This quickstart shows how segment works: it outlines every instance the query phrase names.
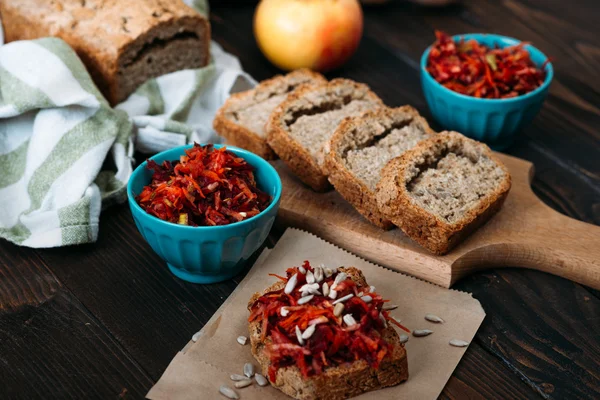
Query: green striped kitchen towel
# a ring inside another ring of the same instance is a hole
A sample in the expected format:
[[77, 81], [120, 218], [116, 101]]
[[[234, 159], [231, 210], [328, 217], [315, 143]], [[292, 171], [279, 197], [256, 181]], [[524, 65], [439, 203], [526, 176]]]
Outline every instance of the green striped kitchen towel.
[[113, 109], [98, 91], [80, 60], [66, 43], [57, 38], [44, 38], [38, 40], [14, 42], [0, 46], [0, 237], [20, 245], [32, 247], [53, 247], [96, 241], [101, 207], [125, 200], [125, 187], [132, 170], [134, 148], [149, 154], [194, 141], [203, 142], [218, 141], [211, 128], [213, 115], [234, 87], [248, 88], [256, 83], [242, 71], [238, 59], [224, 52], [215, 42], [211, 44], [212, 61], [209, 66], [196, 70], [183, 70], [148, 81], [125, 101]]

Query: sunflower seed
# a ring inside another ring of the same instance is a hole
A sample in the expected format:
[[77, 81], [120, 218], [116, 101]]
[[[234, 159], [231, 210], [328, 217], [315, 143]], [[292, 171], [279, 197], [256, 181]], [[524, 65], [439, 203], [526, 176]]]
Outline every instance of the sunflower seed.
[[457, 339], [453, 339], [448, 343], [452, 346], [457, 347], [465, 347], [469, 345], [469, 342], [462, 340]]
[[268, 383], [267, 379], [262, 375], [260, 374], [255, 374], [255, 379], [258, 385], [262, 387], [267, 385]]
[[319, 283], [323, 280], [324, 276], [323, 270], [319, 265], [314, 271], [314, 275], [315, 281]]
[[355, 295], [351, 293], [336, 300], [331, 304], [335, 305], [339, 303], [344, 302], [353, 297]]
[[369, 288], [369, 293], [371, 293], [375, 292], [376, 289], [374, 285], [373, 287], [372, 284]]
[[239, 213], [243, 218], [247, 217], [247, 213], [245, 212], [241, 212]]
[[343, 303], [339, 303], [335, 305], [333, 313], [334, 313], [334, 316], [339, 317], [342, 313], [345, 307]]
[[239, 336], [237, 339], [237, 342], [241, 345], [245, 345], [247, 342], [247, 337], [243, 336]]
[[201, 331], [199, 331], [197, 332], [193, 335], [191, 340], [195, 343], [199, 339], [201, 335]]
[[252, 384], [252, 380], [248, 379], [246, 379], [244, 380], [238, 381], [234, 384], [236, 388], [244, 388], [251, 385]]
[[382, 308], [382, 310], [389, 311], [391, 311], [396, 309], [400, 306], [396, 305], [384, 305]]
[[347, 278], [347, 274], [345, 272], [341, 272], [335, 277], [334, 282], [332, 285], [332, 288], [334, 288], [343, 281]]
[[324, 282], [322, 286], [322, 288], [323, 296], [327, 297], [329, 294], [329, 284], [328, 286], [327, 282]]
[[300, 273], [305, 274], [306, 274], [307, 271], [306, 270], [303, 266], [301, 266], [298, 268]]
[[331, 299], [336, 299], [337, 295], [337, 291], [334, 289], [330, 288], [328, 297]]
[[280, 314], [282, 317], [286, 317], [289, 313], [290, 312], [288, 308], [287, 310], [287, 307], [281, 307], [280, 310]]
[[239, 399], [239, 395], [232, 389], [229, 387], [225, 385], [221, 385], [220, 389], [219, 387], [219, 392], [229, 399]]
[[329, 321], [328, 318], [322, 315], [318, 317], [310, 321], [309, 320], [309, 325], [316, 325], [322, 323], [326, 323]]
[[312, 284], [315, 283], [315, 277], [312, 271], [307, 271], [306, 276], [306, 281], [308, 284]]
[[345, 322], [348, 327], [353, 326], [357, 324], [356, 320], [354, 318], [351, 314], [345, 314], [343, 317], [343, 321]]
[[284, 292], [287, 294], [291, 294], [297, 284], [297, 274], [294, 274], [288, 281], [285, 287]]
[[302, 333], [299, 327], [296, 324], [295, 330], [295, 334], [296, 332], [297, 339], [300, 345], [302, 345], [304, 344], [304, 340], [302, 338]]
[[433, 314], [426, 314], [425, 317], [426, 320], [435, 323], [443, 323], [444, 321], [444, 320], [437, 316]]
[[254, 368], [253, 364], [249, 363], [247, 363], [244, 365], [243, 372], [244, 370], [244, 375], [250, 378], [254, 375]]
[[384, 328], [387, 328], [388, 325], [386, 320], [382, 313], [379, 313], [379, 318], [382, 322], [384, 326]]
[[426, 329], [422, 329], [424, 330], [413, 330], [412, 334], [416, 337], [422, 337], [427, 336], [433, 333], [433, 331]]
[[409, 340], [409, 336], [405, 334], [401, 334], [400, 337], [400, 343], [405, 343]]
[[330, 268], [322, 266], [324, 267], [324, 274], [326, 278], [328, 278], [332, 276], [333, 274], [333, 270]]
[[315, 294], [319, 295], [321, 294], [319, 290], [319, 286], [318, 282], [313, 284], [307, 284], [303, 285], [300, 289], [300, 291], [302, 294], [302, 296], [306, 296], [308, 294]]
[[310, 294], [312, 295], [310, 295], [303, 297], [300, 298], [297, 303], [298, 305], [302, 305], [307, 303], [311, 301], [314, 297], [314, 295]]
[[308, 340], [314, 333], [316, 328], [316, 325], [309, 325], [306, 330], [302, 333], [302, 337], [304, 340]]
[[249, 379], [245, 375], [233, 374], [231, 376], [230, 374], [230, 379], [234, 381], [239, 381]]
[[372, 297], [368, 295], [365, 295], [360, 297], [362, 301], [363, 300], [366, 303], [370, 303], [373, 299]]

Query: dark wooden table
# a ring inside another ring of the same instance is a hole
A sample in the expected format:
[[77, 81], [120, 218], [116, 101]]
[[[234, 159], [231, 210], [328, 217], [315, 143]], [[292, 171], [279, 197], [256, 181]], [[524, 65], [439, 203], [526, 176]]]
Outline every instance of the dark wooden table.
[[[196, 285], [177, 280], [138, 234], [126, 204], [103, 211], [98, 243], [50, 250], [31, 250], [0, 241], [0, 398], [142, 398], [161, 375], [174, 355], [205, 323], [244, 276], [220, 284]], [[411, 104], [430, 117], [419, 84], [417, 64], [423, 49], [433, 41], [433, 29], [443, 29], [450, 33], [493, 32], [528, 40], [554, 59], [556, 75], [544, 107], [532, 125], [526, 128], [509, 153], [534, 162], [537, 170], [533, 185], [535, 192], [552, 207], [572, 217], [600, 225], [600, 50], [597, 27], [600, 10], [597, 0], [564, 1], [560, 0], [486, 0], [440, 9], [424, 9], [403, 2], [365, 9], [365, 34], [357, 55], [341, 70], [333, 74], [365, 82], [389, 105]], [[504, 268], [474, 275], [457, 283], [454, 288], [474, 293], [488, 314], [475, 339], [442, 393], [442, 398], [600, 398], [600, 292], [541, 272]], [[215, 40], [241, 59], [245, 69], [259, 80], [278, 73], [259, 53], [251, 34], [253, 4], [230, 7], [214, 0], [211, 20]], [[267, 244], [272, 247], [284, 228], [274, 228]], [[214, 398], [218, 396], [198, 393], [199, 398]]]

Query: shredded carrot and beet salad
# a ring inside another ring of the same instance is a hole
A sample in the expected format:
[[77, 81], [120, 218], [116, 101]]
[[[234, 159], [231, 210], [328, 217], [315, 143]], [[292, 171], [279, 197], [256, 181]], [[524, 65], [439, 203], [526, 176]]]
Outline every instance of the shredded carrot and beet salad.
[[447, 88], [461, 94], [480, 98], [499, 99], [516, 97], [530, 92], [542, 85], [546, 77], [545, 67], [549, 59], [540, 68], [534, 64], [525, 46], [527, 43], [523, 42], [516, 45], [503, 48], [491, 48], [472, 40], [455, 42], [448, 34], [440, 31], [435, 31], [436, 40], [431, 49], [427, 64], [427, 70], [435, 80]]
[[[294, 290], [286, 295], [285, 288], [264, 294], [251, 305], [249, 322], [259, 321], [261, 328], [261, 338], [266, 344], [266, 351], [270, 359], [269, 378], [275, 383], [277, 370], [295, 364], [306, 378], [318, 374], [327, 368], [364, 359], [372, 368], [377, 368], [384, 358], [392, 352], [392, 346], [381, 336], [389, 321], [407, 332], [411, 332], [395, 320], [382, 307], [387, 301], [368, 287], [359, 287], [349, 276], [334, 287], [337, 294], [336, 299], [342, 299], [345, 295], [354, 294], [351, 298], [345, 301], [342, 313], [338, 317], [334, 313], [334, 299], [317, 293], [307, 304], [298, 304], [303, 295], [300, 289], [307, 283], [307, 275], [315, 273], [315, 269], [306, 260], [302, 267], [287, 268], [286, 277], [275, 276], [287, 284], [292, 279], [298, 280]], [[311, 325], [315, 325], [314, 333], [306, 340], [299, 341], [297, 330], [304, 332]], [[318, 287], [326, 283], [330, 288], [334, 283], [336, 278], [341, 272], [335, 271], [330, 277], [324, 276]], [[356, 323], [349, 326], [343, 317], [350, 314]], [[363, 296], [370, 296], [370, 301], [363, 300]]]
[[271, 197], [257, 188], [253, 167], [242, 158], [224, 148], [216, 149], [211, 145], [202, 146], [196, 143], [192, 148], [185, 151], [178, 161], [164, 161], [160, 166], [152, 160], [147, 160], [147, 168], [154, 171], [150, 182], [135, 199], [146, 212], [163, 220], [184, 225], [197, 226], [208, 226], [225, 225], [241, 221], [256, 215], [268, 207], [271, 201]]

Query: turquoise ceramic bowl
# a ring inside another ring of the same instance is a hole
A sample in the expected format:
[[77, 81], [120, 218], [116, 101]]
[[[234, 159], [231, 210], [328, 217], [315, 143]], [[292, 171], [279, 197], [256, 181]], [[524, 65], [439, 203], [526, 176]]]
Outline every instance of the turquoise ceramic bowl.
[[[539, 111], [546, 97], [550, 83], [553, 77], [553, 68], [551, 63], [546, 64], [546, 78], [542, 86], [531, 92], [519, 97], [507, 99], [482, 99], [460, 94], [444, 87], [436, 81], [426, 70], [427, 62], [431, 46], [421, 56], [421, 81], [425, 97], [432, 114], [442, 127], [447, 130], [455, 130], [475, 139], [486, 143], [496, 150], [502, 150], [511, 145], [520, 129], [529, 123]], [[463, 38], [467, 40], [473, 39], [490, 47], [497, 45], [501, 48], [521, 43], [517, 40], [509, 37], [491, 34], [465, 34], [453, 36], [453, 40], [457, 41]], [[527, 45], [526, 49], [530, 52], [531, 58], [536, 65], [540, 66], [548, 59], [545, 55], [533, 46]]]
[[[269, 207], [259, 214], [246, 220], [228, 225], [209, 227], [198, 227], [184, 226], [164, 221], [145, 212], [134, 199], [150, 181], [153, 172], [146, 168], [147, 162], [144, 162], [135, 169], [128, 183], [127, 190], [129, 204], [135, 224], [142, 235], [156, 253], [165, 260], [171, 272], [181, 279], [195, 283], [213, 283], [229, 279], [241, 272], [247, 259], [259, 248], [266, 238], [272, 226], [279, 207], [282, 184], [277, 172], [268, 162], [253, 153], [235, 147], [227, 146], [228, 150], [243, 158], [254, 167], [257, 184], [260, 189], [272, 196], [272, 202]], [[151, 158], [159, 164], [166, 160], [178, 160], [191, 145], [171, 149], [158, 154]], [[214, 147], [220, 148], [221, 144]]]

